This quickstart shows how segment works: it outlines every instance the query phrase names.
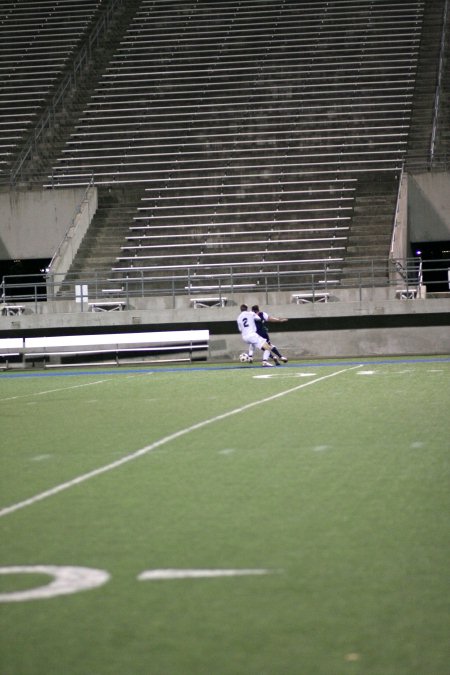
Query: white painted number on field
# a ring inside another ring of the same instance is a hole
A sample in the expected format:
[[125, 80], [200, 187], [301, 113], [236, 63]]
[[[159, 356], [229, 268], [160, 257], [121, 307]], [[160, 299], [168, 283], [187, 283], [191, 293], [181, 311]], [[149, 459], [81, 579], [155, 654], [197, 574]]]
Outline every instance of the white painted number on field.
[[298, 378], [314, 377], [316, 375], [313, 373], [304, 372], [298, 373], [293, 373], [282, 371], [277, 370], [276, 372], [266, 373], [252, 376], [255, 379], [268, 379], [275, 378], [279, 379]]
[[[104, 570], [82, 567], [43, 565], [35, 566], [22, 566], [0, 567], [0, 575], [31, 574], [39, 574], [53, 577], [49, 583], [30, 589], [0, 593], [0, 603], [47, 599], [63, 595], [73, 594], [81, 591], [93, 589], [102, 585], [109, 581], [111, 575]], [[138, 580], [150, 581], [189, 579], [197, 579], [246, 576], [258, 576], [272, 574], [280, 570], [258, 569], [243, 569], [158, 569], [145, 571], [138, 575]]]
[[110, 577], [109, 573], [103, 570], [82, 567], [41, 565], [35, 566], [22, 566], [0, 567], [0, 574], [4, 575], [25, 574], [40, 574], [52, 577], [50, 582], [35, 588], [12, 592], [0, 593], [0, 602], [18, 602], [52, 598], [61, 595], [71, 594], [95, 588], [106, 583]]

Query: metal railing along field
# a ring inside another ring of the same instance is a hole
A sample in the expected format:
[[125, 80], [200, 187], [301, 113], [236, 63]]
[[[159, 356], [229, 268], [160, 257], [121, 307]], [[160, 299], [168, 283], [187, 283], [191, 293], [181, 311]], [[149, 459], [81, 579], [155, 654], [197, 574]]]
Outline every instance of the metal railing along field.
[[295, 293], [308, 293], [313, 300], [321, 295], [354, 290], [352, 297], [356, 300], [361, 299], [363, 290], [367, 298], [367, 289], [391, 288], [393, 297], [426, 297], [422, 290], [425, 285], [427, 294], [449, 291], [449, 260], [426, 261], [425, 274], [423, 261], [419, 258], [396, 259], [358, 259], [334, 261], [332, 265], [321, 262], [314, 266], [302, 262], [270, 264], [266, 269], [263, 261], [254, 267], [234, 265], [175, 267], [162, 276], [152, 273], [152, 269], [138, 270], [131, 275], [118, 278], [104, 271], [93, 271], [81, 277], [69, 274], [62, 278], [55, 274], [7, 275], [1, 279], [0, 298], [3, 308], [20, 303], [27, 303], [27, 310], [38, 311], [38, 304], [52, 301], [52, 312], [67, 311], [67, 301], [77, 301], [80, 311], [88, 311], [89, 304], [113, 301], [120, 302], [125, 309], [131, 300], [162, 297], [171, 299], [174, 307], [176, 297], [185, 296], [189, 299], [210, 294], [219, 299], [247, 292], [263, 294], [278, 292]]

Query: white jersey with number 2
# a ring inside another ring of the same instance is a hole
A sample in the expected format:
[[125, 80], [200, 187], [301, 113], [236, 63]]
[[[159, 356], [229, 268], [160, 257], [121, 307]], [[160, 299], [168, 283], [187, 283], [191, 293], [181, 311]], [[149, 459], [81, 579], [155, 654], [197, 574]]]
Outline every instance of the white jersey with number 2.
[[239, 331], [240, 331], [243, 339], [246, 340], [246, 338], [251, 336], [257, 333], [255, 324], [256, 318], [255, 314], [250, 311], [243, 311], [238, 317], [237, 322]]

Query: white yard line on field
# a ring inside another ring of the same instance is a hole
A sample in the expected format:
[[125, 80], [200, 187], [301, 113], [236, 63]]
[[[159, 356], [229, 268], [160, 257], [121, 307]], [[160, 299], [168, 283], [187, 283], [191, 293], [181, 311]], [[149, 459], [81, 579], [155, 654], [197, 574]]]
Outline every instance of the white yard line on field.
[[103, 380], [86, 383], [68, 386], [69, 387], [63, 387], [50, 390], [46, 390], [32, 393], [24, 394], [3, 398], [0, 399], [0, 402], [3, 402], [17, 399], [22, 398], [45, 395], [53, 393], [63, 392], [68, 390], [90, 386], [110, 381], [109, 379], [107, 380]]
[[265, 398], [255, 401], [208, 419], [202, 421], [168, 435], [120, 459], [91, 471], [18, 503], [0, 509], [0, 518], [50, 497], [102, 474], [109, 472], [141, 457], [166, 444], [192, 432], [211, 424], [248, 410], [258, 405], [270, 402], [289, 394], [338, 375], [362, 367], [357, 365], [322, 376]]

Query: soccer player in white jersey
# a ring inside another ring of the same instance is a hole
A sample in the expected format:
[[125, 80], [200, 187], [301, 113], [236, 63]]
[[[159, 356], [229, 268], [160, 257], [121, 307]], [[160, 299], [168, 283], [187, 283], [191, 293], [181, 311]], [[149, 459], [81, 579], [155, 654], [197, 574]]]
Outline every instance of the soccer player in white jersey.
[[262, 365], [266, 367], [272, 367], [273, 364], [269, 363], [268, 359], [271, 352], [275, 364], [280, 365], [277, 356], [272, 351], [272, 347], [268, 344], [266, 340], [257, 333], [256, 324], [260, 319], [254, 312], [248, 310], [248, 306], [243, 303], [240, 307], [241, 312], [237, 319], [238, 328], [241, 334], [242, 339], [249, 347], [261, 349], [264, 353]]

